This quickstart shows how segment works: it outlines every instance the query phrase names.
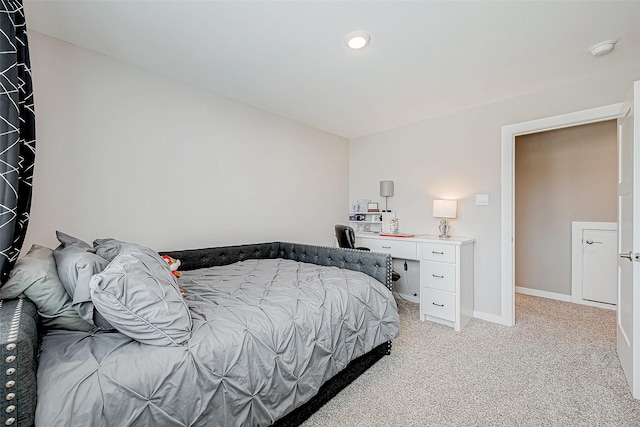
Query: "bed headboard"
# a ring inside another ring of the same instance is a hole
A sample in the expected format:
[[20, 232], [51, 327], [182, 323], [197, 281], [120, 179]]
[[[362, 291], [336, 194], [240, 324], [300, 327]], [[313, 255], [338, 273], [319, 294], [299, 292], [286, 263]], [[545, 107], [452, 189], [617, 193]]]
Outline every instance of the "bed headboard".
[[387, 254], [357, 250], [312, 245], [296, 243], [277, 242], [197, 249], [161, 252], [181, 261], [181, 270], [190, 270], [207, 267], [225, 265], [249, 259], [266, 259], [281, 258], [327, 266], [333, 266], [362, 272], [376, 279], [391, 289], [391, 277], [392, 265], [391, 256]]

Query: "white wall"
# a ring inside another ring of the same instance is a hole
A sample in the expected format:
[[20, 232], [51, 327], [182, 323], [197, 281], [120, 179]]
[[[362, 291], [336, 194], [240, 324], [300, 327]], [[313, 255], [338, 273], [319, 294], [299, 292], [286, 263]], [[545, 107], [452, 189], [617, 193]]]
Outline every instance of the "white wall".
[[[388, 200], [400, 219], [400, 232], [436, 233], [438, 220], [431, 217], [432, 198], [459, 198], [459, 218], [452, 221], [452, 234], [476, 237], [475, 309], [488, 315], [500, 315], [500, 126], [621, 102], [634, 80], [640, 79], [640, 66], [573, 82], [516, 98], [356, 139], [351, 142], [265, 112], [203, 92], [34, 32], [29, 32], [37, 119], [37, 151], [32, 214], [24, 250], [34, 243], [55, 247], [54, 230], [59, 229], [87, 240], [109, 236], [142, 243], [160, 250], [282, 240], [334, 245], [333, 224], [345, 221], [349, 204], [362, 197], [385, 202], [378, 196], [379, 180], [394, 179], [396, 195]], [[474, 194], [490, 193], [490, 206], [474, 206]]]
[[275, 241], [288, 241], [334, 245], [333, 228], [335, 223], [343, 221], [348, 208], [348, 141], [263, 111], [208, 94], [38, 33], [29, 32], [37, 124], [37, 150], [32, 213], [23, 252], [34, 243], [56, 247], [55, 230], [61, 230], [87, 240], [110, 236], [147, 245], [160, 250]]
[[[640, 63], [634, 67], [575, 81], [516, 98], [417, 123], [377, 134], [354, 139], [350, 143], [349, 198], [352, 203], [359, 198], [381, 199], [379, 195], [379, 180], [395, 180], [395, 196], [389, 199], [390, 208], [397, 212], [401, 232], [436, 234], [438, 220], [432, 217], [432, 199], [437, 198], [459, 199], [458, 218], [451, 221], [453, 235], [475, 237], [475, 310], [481, 318], [494, 319], [501, 315], [500, 227], [501, 127], [507, 125], [621, 102], [630, 90], [632, 81], [640, 79]], [[490, 194], [490, 206], [475, 206], [475, 194], [486, 193]]]

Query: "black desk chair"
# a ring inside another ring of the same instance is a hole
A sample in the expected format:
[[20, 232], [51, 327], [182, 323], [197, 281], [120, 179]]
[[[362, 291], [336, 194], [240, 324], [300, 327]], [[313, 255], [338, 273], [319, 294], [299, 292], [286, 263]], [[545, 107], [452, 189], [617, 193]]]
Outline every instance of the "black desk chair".
[[[335, 227], [335, 236], [337, 240], [339, 248], [357, 249], [358, 250], [370, 251], [370, 249], [365, 247], [355, 247], [355, 233], [352, 227], [338, 224]], [[392, 271], [392, 281], [396, 281], [400, 279], [400, 274], [395, 271]]]

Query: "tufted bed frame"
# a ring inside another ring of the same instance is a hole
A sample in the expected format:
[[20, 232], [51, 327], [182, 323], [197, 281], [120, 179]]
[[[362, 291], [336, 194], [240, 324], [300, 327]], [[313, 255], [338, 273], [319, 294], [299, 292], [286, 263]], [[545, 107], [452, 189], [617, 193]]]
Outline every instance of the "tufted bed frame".
[[[35, 305], [28, 298], [22, 298], [0, 301], [0, 368], [2, 395], [0, 406], [0, 425], [33, 426], [37, 391], [36, 382], [39, 342], [43, 332]], [[249, 259], [271, 259], [280, 258], [326, 266], [333, 266], [362, 272], [376, 279], [391, 289], [392, 264], [390, 255], [379, 253], [293, 243], [274, 242], [244, 245], [162, 252], [182, 261], [181, 270], [189, 270], [230, 264]], [[391, 341], [375, 348], [370, 352], [351, 362], [346, 368], [323, 385], [313, 399], [276, 422], [276, 426], [292, 426], [299, 425], [331, 398], [391, 350]]]

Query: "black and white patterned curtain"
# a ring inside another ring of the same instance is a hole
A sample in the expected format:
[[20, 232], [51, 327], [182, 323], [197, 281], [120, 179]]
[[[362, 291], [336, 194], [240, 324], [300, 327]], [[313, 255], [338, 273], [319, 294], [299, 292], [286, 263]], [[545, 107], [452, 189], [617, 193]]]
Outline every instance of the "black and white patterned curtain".
[[35, 157], [35, 118], [27, 35], [23, 5], [21, 0], [0, 0], [0, 174], [1, 178], [0, 183], [0, 285], [6, 281], [9, 273], [18, 257], [24, 240], [28, 224], [32, 193], [32, 180]]

